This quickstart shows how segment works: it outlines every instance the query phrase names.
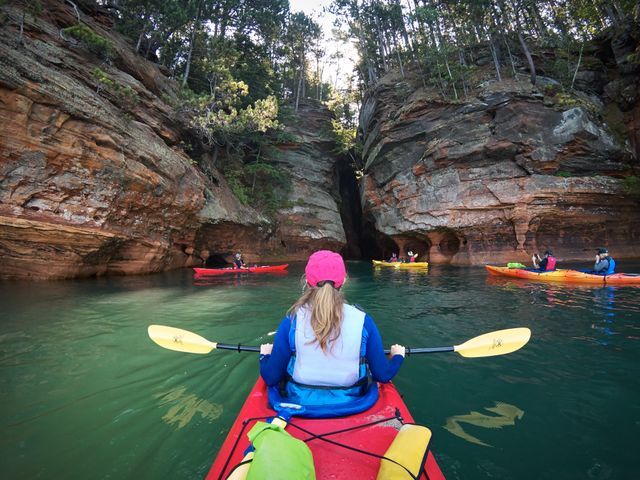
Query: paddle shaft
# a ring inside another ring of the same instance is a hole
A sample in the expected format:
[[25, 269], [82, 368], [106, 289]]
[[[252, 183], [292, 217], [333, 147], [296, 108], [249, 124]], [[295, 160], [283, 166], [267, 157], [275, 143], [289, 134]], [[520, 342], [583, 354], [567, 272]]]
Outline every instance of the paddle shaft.
[[[259, 352], [261, 347], [255, 346], [249, 346], [238, 344], [228, 344], [216, 343], [216, 349], [225, 350], [230, 350], [240, 352]], [[406, 355], [414, 354], [437, 353], [454, 351], [454, 346], [449, 346], [447, 347], [414, 348], [406, 348]], [[391, 350], [386, 349], [384, 354], [389, 354]]]
[[[216, 349], [223, 350], [228, 350], [240, 352], [259, 352], [261, 347], [255, 346], [249, 346], [238, 344], [230, 344], [216, 343]], [[406, 354], [409, 355], [414, 354], [437, 353], [454, 351], [454, 346], [447, 346], [448, 347], [412, 348], [406, 348]], [[391, 350], [386, 349], [384, 354], [389, 354]]]
[[249, 346], [238, 344], [229, 344], [217, 343], [215, 348], [222, 350], [231, 350], [239, 352], [259, 352], [261, 347], [255, 346]]
[[[248, 345], [241, 345], [239, 344], [235, 345], [228, 343], [219, 343], [216, 345], [216, 349], [221, 350], [232, 350], [238, 352], [259, 352], [261, 347], [255, 347]], [[432, 353], [449, 352], [453, 352], [454, 347], [432, 347], [428, 348], [406, 348], [406, 355], [413, 355], [421, 353]], [[392, 351], [388, 349], [383, 352], [388, 354]]]
[[[446, 347], [434, 347], [412, 348], [406, 348], [406, 355], [416, 354], [433, 353], [447, 352], [454, 351], [454, 346], [448, 346]], [[389, 354], [391, 351], [387, 349], [384, 353]]]

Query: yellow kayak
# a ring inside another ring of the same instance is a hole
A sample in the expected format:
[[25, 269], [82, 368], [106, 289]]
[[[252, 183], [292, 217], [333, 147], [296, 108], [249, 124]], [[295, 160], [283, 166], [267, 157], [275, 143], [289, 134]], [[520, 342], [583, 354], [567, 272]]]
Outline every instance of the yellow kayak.
[[373, 266], [376, 267], [391, 267], [401, 269], [419, 268], [423, 268], [428, 267], [428, 262], [391, 262], [375, 260], [372, 260]]

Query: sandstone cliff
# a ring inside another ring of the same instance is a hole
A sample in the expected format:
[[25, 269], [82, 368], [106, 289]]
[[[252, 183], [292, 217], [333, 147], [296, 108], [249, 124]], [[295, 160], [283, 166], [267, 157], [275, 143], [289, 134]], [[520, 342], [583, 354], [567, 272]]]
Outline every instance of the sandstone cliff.
[[[309, 145], [288, 150], [294, 176], [310, 179], [294, 194], [305, 201], [280, 216], [281, 232], [267, 218], [237, 201], [220, 172], [212, 168], [205, 176], [181, 146], [187, 120], [178, 118], [164, 100], [175, 97], [176, 84], [165, 77], [156, 65], [133, 53], [131, 46], [104, 22], [63, 2], [43, 1], [43, 11], [35, 17], [10, 4], [2, 7], [4, 25], [0, 31], [0, 277], [65, 278], [112, 274], [146, 273], [185, 266], [200, 265], [209, 255], [226, 261], [235, 250], [242, 249], [248, 261], [255, 262], [271, 258], [296, 258], [320, 246], [340, 247], [345, 241], [335, 200], [323, 190], [334, 191], [328, 142], [320, 138], [321, 152]], [[107, 59], [62, 33], [62, 29], [78, 24], [77, 17], [95, 33], [111, 41], [113, 48]], [[316, 171], [313, 155], [321, 155], [323, 162]], [[24, 17], [24, 37], [20, 42], [19, 25]]]
[[327, 108], [317, 103], [308, 101], [300, 104], [298, 113], [291, 113], [283, 128], [290, 140], [275, 145], [273, 151], [265, 155], [271, 163], [285, 172], [291, 185], [286, 197], [270, 222], [261, 226], [258, 232], [254, 229], [229, 229], [229, 222], [203, 225], [196, 239], [196, 246], [214, 257], [225, 257], [219, 253], [232, 249], [241, 250], [250, 264], [258, 260], [270, 262], [297, 260], [305, 260], [312, 251], [325, 248], [339, 251], [346, 245], [347, 241], [341, 213], [338, 166], [342, 160], [334, 153], [336, 146], [335, 141], [330, 132], [332, 115]]
[[[523, 80], [481, 81], [467, 99], [459, 101], [446, 101], [414, 79], [388, 74], [365, 99], [361, 112], [361, 125], [364, 142], [365, 174], [361, 182], [362, 203], [366, 218], [377, 232], [380, 254], [412, 250], [430, 261], [463, 264], [528, 260], [533, 252], [552, 247], [560, 260], [592, 259], [594, 246], [607, 245], [617, 257], [640, 256], [640, 203], [637, 195], [629, 195], [626, 180], [638, 168], [637, 118], [640, 64], [628, 61], [629, 52], [637, 51], [640, 37], [633, 29], [625, 34], [611, 35], [593, 48], [592, 57], [577, 79], [579, 91], [567, 96], [553, 93], [558, 82], [543, 77], [534, 88], [523, 74]], [[618, 54], [607, 59], [612, 50]]]

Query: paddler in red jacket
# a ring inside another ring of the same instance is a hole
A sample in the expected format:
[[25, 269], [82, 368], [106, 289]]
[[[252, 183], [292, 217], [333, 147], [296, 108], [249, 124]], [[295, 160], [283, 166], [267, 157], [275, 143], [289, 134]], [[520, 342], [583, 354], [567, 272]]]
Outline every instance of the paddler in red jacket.
[[536, 252], [532, 257], [532, 261], [535, 269], [542, 271], [551, 271], [555, 270], [556, 266], [556, 260], [551, 250], [546, 250], [544, 254], [544, 258], [541, 258]]

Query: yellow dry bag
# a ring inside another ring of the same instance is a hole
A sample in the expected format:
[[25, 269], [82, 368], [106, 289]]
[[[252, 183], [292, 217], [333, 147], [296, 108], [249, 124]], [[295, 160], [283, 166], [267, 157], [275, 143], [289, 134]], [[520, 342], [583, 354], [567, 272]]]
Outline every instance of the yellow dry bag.
[[432, 435], [430, 430], [426, 427], [413, 424], [405, 424], [401, 428], [390, 446], [383, 456], [393, 461], [382, 459], [379, 471], [377, 476], [377, 480], [406, 480], [411, 478], [408, 471], [413, 475], [413, 478], [418, 478], [425, 464], [428, 452], [428, 446]]

